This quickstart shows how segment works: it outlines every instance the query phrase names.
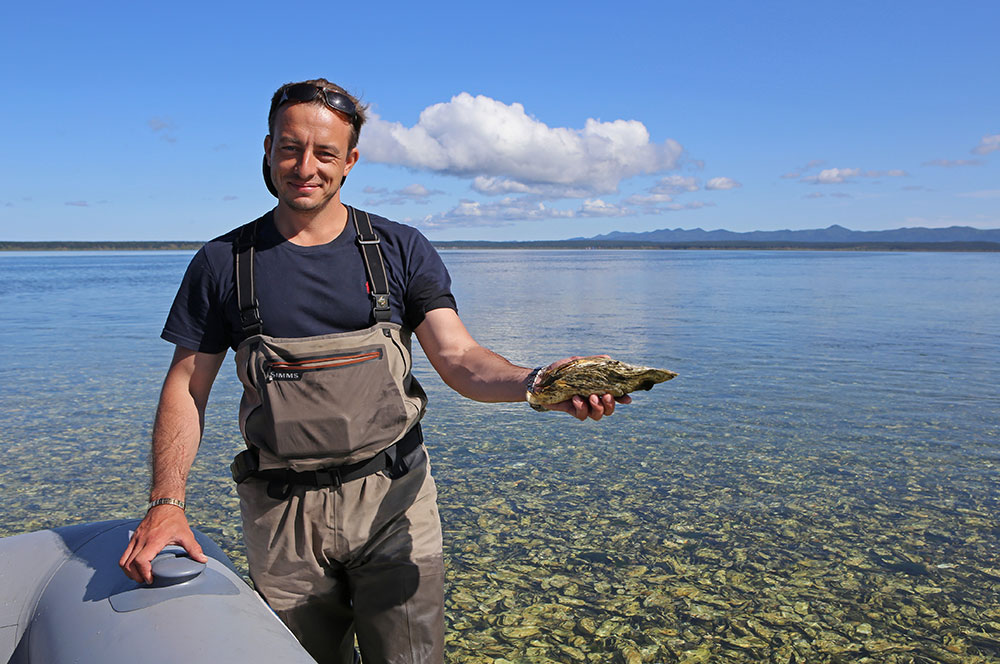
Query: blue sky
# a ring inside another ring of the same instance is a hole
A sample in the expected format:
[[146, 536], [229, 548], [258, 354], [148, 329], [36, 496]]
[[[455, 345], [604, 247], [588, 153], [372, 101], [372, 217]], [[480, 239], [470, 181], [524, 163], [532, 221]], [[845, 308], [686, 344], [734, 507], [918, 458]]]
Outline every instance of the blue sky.
[[552, 239], [664, 228], [755, 230], [818, 228], [838, 224], [861, 231], [913, 226], [1000, 228], [1000, 38], [1000, 3], [983, 2], [801, 2], [437, 3], [274, 4], [178, 1], [167, 3], [19, 3], [5, 10], [5, 35], [0, 47], [6, 132], [0, 183], [0, 240], [208, 240], [273, 206], [259, 173], [269, 96], [284, 82], [325, 75], [363, 98], [374, 117], [361, 133], [361, 161], [345, 185], [344, 201], [419, 227], [432, 239]]

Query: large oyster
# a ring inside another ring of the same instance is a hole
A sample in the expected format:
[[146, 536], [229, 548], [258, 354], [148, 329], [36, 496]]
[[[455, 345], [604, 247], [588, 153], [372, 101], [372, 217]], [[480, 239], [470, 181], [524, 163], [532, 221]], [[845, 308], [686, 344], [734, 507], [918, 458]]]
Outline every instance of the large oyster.
[[544, 372], [536, 383], [537, 387], [527, 395], [529, 403], [536, 405], [544, 405], [562, 402], [576, 395], [604, 394], [609, 392], [616, 398], [637, 390], [649, 390], [654, 385], [674, 378], [677, 374], [667, 370], [633, 365], [602, 356], [592, 356], [575, 359], [551, 371]]

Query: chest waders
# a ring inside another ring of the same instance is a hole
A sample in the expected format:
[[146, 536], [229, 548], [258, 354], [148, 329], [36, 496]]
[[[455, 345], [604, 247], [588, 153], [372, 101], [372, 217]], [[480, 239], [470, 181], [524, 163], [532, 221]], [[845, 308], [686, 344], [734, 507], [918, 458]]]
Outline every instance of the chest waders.
[[348, 205], [349, 222], [354, 224], [368, 279], [374, 324], [363, 330], [297, 338], [277, 338], [264, 335], [254, 284], [254, 251], [259, 219], [242, 227], [234, 247], [236, 292], [244, 338], [236, 350], [237, 373], [244, 389], [239, 411], [239, 426], [249, 449], [236, 456], [231, 468], [237, 484], [253, 476], [269, 481], [268, 494], [275, 498], [287, 497], [295, 485], [338, 487], [341, 483], [388, 469], [391, 477], [406, 472], [404, 457], [422, 443], [419, 421], [427, 403], [425, 392], [412, 376], [411, 331], [391, 321], [389, 282], [378, 240], [366, 211], [359, 214]]

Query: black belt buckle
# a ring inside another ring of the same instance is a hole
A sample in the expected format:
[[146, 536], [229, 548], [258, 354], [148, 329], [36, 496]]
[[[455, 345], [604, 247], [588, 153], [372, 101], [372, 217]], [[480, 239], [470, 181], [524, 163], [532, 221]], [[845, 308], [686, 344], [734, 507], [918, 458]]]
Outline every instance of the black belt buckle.
[[342, 485], [342, 481], [340, 473], [337, 468], [328, 468], [326, 469], [320, 469], [303, 474], [310, 474], [314, 477], [315, 486], [319, 488], [326, 487], [337, 489]]

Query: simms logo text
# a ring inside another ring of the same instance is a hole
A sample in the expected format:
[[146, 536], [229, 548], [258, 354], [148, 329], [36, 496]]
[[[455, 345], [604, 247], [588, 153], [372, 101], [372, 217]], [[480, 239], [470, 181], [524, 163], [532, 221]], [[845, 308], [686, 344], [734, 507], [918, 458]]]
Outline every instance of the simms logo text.
[[299, 381], [302, 377], [302, 371], [268, 371], [266, 374], [266, 379], [268, 382], [275, 381]]

